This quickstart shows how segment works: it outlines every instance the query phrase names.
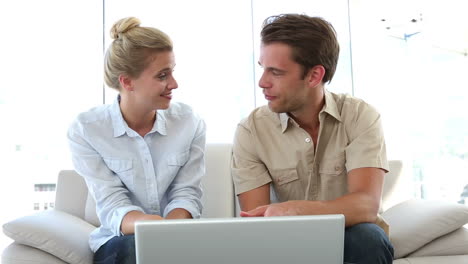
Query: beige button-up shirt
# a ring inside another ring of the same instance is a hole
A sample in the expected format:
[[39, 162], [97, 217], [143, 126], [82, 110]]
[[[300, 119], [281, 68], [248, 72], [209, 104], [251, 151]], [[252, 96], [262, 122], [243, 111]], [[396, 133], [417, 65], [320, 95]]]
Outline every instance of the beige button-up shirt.
[[232, 171], [236, 194], [248, 191], [266, 184], [271, 183], [280, 202], [291, 200], [330, 200], [335, 199], [348, 193], [347, 178], [347, 173], [355, 168], [372, 167], [381, 168], [388, 171], [388, 166], [385, 143], [379, 113], [371, 106], [360, 99], [344, 94], [335, 94], [325, 90], [325, 104], [319, 115], [320, 127], [316, 149], [309, 134], [285, 113], [274, 113], [266, 106], [259, 107], [252, 112], [249, 117], [240, 122], [237, 128], [233, 148]]

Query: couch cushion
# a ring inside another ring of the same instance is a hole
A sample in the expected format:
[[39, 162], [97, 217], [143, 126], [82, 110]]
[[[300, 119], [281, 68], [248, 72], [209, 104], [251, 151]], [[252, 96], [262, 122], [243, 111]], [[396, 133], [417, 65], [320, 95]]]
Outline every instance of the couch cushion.
[[468, 255], [468, 229], [464, 228], [460, 228], [452, 232], [436, 239], [409, 255], [408, 257], [435, 256], [463, 255]]
[[92, 263], [93, 253], [90, 249], [88, 243], [89, 235], [95, 227], [81, 219], [72, 215], [56, 210], [51, 210], [38, 213], [34, 215], [22, 217], [9, 222], [3, 225], [3, 232], [17, 243], [40, 249], [57, 257], [68, 263], [85, 264]]
[[390, 224], [390, 238], [395, 250], [395, 258], [400, 258], [408, 255], [433, 240], [439, 237], [449, 233], [461, 227], [468, 222], [468, 207], [463, 205], [444, 201], [408, 200], [389, 209], [382, 214], [383, 218]]
[[1, 264], [30, 264], [34, 263], [47, 264], [67, 264], [64, 261], [46, 252], [39, 249], [16, 243], [12, 243], [7, 247], [3, 250], [2, 255]]

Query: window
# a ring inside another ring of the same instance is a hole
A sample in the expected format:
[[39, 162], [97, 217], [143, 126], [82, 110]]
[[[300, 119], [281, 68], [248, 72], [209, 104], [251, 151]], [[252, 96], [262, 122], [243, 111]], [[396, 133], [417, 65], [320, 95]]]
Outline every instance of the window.
[[55, 192], [55, 190], [56, 184], [34, 184], [35, 190], [35, 192]]
[[467, 10], [467, 1], [450, 0], [448, 1], [366, 1], [352, 2], [350, 16], [353, 53], [353, 75], [355, 86], [355, 95], [364, 98], [378, 108], [382, 114], [389, 158], [403, 160], [406, 165], [404, 169], [408, 189], [404, 191], [410, 196], [427, 199], [445, 199], [451, 201], [461, 201], [463, 191], [468, 181], [468, 117], [465, 110], [468, 99], [468, 75], [468, 19], [462, 10]]
[[[2, 123], [0, 131], [0, 160], [2, 160], [2, 183], [5, 187], [0, 197], [2, 211], [0, 222], [3, 223], [14, 218], [32, 213], [45, 207], [44, 203], [53, 202], [54, 191], [35, 192], [34, 184], [55, 183], [59, 170], [72, 168], [66, 141], [66, 132], [70, 122], [78, 113], [103, 102], [102, 86], [102, 2], [92, 0], [78, 1], [66, 1], [54, 0], [46, 1], [18, 0], [18, 1], [0, 1], [0, 24], [5, 25], [2, 30], [2, 40], [0, 44], [0, 70], [4, 76], [0, 92], [0, 119]], [[47, 194], [49, 197], [42, 197], [37, 194]], [[0, 249], [5, 244], [1, 240]]]

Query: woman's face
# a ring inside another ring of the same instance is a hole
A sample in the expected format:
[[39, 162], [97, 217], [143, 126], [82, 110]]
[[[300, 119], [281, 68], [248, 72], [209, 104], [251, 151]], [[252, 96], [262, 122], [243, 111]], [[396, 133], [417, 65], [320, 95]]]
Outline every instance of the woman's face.
[[153, 53], [150, 58], [150, 63], [145, 70], [141, 73], [139, 77], [131, 79], [131, 86], [132, 90], [128, 95], [133, 98], [135, 103], [140, 107], [148, 108], [148, 110], [165, 109], [169, 107], [172, 96], [172, 90], [178, 87], [176, 80], [174, 79], [173, 72], [175, 65], [175, 59], [172, 51], [165, 51], [163, 52]]

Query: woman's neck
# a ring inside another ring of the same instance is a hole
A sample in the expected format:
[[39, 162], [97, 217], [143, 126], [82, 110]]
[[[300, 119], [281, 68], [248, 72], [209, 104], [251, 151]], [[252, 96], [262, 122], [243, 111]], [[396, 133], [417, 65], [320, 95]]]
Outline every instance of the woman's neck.
[[143, 137], [152, 130], [156, 117], [156, 110], [145, 110], [138, 107], [134, 104], [124, 97], [121, 97], [120, 103], [120, 107], [122, 115], [128, 126], [133, 130]]

